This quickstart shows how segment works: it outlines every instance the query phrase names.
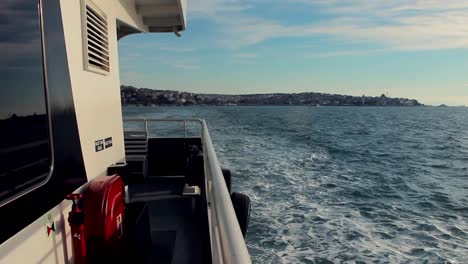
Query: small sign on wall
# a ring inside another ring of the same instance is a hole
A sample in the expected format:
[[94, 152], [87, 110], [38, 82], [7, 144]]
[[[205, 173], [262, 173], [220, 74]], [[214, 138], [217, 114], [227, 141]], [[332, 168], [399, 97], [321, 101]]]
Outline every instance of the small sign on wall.
[[105, 138], [105, 147], [106, 149], [112, 147], [113, 143], [112, 145], [112, 137], [107, 137], [109, 138]]
[[104, 148], [104, 140], [100, 139], [101, 140], [96, 140], [95, 143], [95, 151], [98, 152], [103, 150]]
[[113, 146], [113, 142], [112, 137], [106, 137], [108, 138], [96, 140], [95, 143], [95, 152], [99, 152], [105, 149], [109, 148]]

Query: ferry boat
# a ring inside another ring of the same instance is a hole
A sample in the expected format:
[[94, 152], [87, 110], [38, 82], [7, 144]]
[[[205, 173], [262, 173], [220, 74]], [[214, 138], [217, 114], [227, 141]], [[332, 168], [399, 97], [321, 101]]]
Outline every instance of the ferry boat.
[[16, 0], [0, 2], [2, 20], [0, 30], [1, 60], [0, 137], [0, 263], [237, 263], [246, 264], [251, 263], [245, 240], [250, 213], [250, 198], [244, 194], [231, 192], [230, 171], [221, 169], [217, 158], [206, 122], [201, 119], [139, 119], [123, 120], [120, 93], [118, 41], [128, 35], [149, 32], [179, 35], [186, 29], [186, 0]]

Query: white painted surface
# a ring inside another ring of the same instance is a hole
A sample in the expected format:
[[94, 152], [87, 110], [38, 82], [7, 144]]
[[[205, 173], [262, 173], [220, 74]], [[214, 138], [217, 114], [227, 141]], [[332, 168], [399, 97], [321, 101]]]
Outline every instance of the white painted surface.
[[[106, 15], [108, 20], [109, 36], [110, 72], [106, 75], [85, 71], [83, 65], [82, 21], [80, 4], [82, 0], [60, 0], [71, 83], [83, 155], [88, 181], [98, 176], [106, 174], [107, 167], [117, 162], [124, 160], [124, 151], [123, 134], [118, 55], [116, 24], [117, 20], [142, 31], [149, 31], [148, 26], [144, 24], [143, 18], [137, 12], [134, 0], [92, 0]], [[71, 201], [64, 200], [14, 236], [0, 245], [0, 263], [73, 263], [72, 247], [70, 229], [67, 219], [68, 213], [71, 209]], [[150, 4], [155, 14], [162, 14], [157, 9], [166, 4], [175, 4], [185, 7], [185, 1], [175, 0], [137, 0], [143, 4]], [[95, 141], [106, 138], [112, 136], [113, 146], [100, 152], [95, 152]], [[47, 224], [51, 225], [49, 219], [54, 222], [56, 231], [47, 236]], [[184, 19], [183, 26], [185, 30], [185, 14], [177, 14]]]
[[[72, 257], [71, 234], [70, 228], [67, 221], [68, 213], [71, 209], [71, 205], [70, 201], [64, 201], [52, 209], [13, 237], [0, 245], [0, 263], [10, 264], [11, 263], [73, 263]], [[47, 226], [53, 222], [57, 231], [47, 234]]]
[[[114, 163], [124, 160], [124, 153], [122, 120], [120, 96], [120, 87], [116, 27], [115, 5], [105, 5], [99, 2], [109, 2], [110, 0], [93, 1], [107, 16], [109, 32], [109, 44], [110, 70], [107, 75], [86, 71], [83, 66], [84, 60], [82, 37], [82, 21], [80, 1], [74, 1], [62, 0], [62, 8], [64, 32], [70, 72], [70, 77], [80, 138], [88, 181], [106, 173], [107, 167]], [[113, 140], [113, 147], [97, 152], [95, 150], [95, 140], [102, 140], [111, 136]]]

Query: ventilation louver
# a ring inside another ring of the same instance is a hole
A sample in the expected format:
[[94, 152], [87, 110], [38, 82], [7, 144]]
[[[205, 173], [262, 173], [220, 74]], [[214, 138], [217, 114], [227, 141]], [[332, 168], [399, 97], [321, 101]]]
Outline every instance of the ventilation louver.
[[89, 1], [85, 1], [83, 7], [83, 24], [85, 30], [83, 31], [84, 39], [84, 52], [85, 56], [84, 61], [85, 70], [103, 74], [107, 74], [110, 70], [109, 55], [108, 28], [107, 17], [103, 12], [96, 7]]

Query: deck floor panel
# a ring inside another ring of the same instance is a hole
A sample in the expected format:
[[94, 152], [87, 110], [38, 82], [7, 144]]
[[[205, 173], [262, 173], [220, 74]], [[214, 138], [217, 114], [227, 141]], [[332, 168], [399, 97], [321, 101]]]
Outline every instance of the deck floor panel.
[[[198, 227], [200, 223], [195, 212], [192, 211], [192, 203], [191, 199], [174, 199], [172, 200], [160, 200], [149, 202], [148, 206], [150, 221], [152, 248], [153, 252], [160, 261], [165, 261], [157, 263], [203, 263], [201, 239], [202, 235]], [[167, 255], [172, 255], [171, 260], [167, 259]], [[166, 252], [172, 248], [172, 254]]]
[[[136, 222], [145, 226], [137, 228], [139, 233], [146, 233], [150, 235], [144, 243], [151, 244], [147, 250], [149, 251], [146, 263], [159, 263], [163, 264], [188, 263], [205, 263], [204, 258], [203, 231], [203, 225], [207, 225], [203, 219], [201, 209], [199, 205], [201, 196], [181, 196], [184, 184], [182, 180], [170, 178], [158, 178], [156, 179], [147, 179], [145, 183], [131, 185], [129, 188], [130, 207], [135, 206], [145, 209], [145, 213], [140, 213]], [[138, 234], [134, 237], [144, 237], [144, 234]]]

